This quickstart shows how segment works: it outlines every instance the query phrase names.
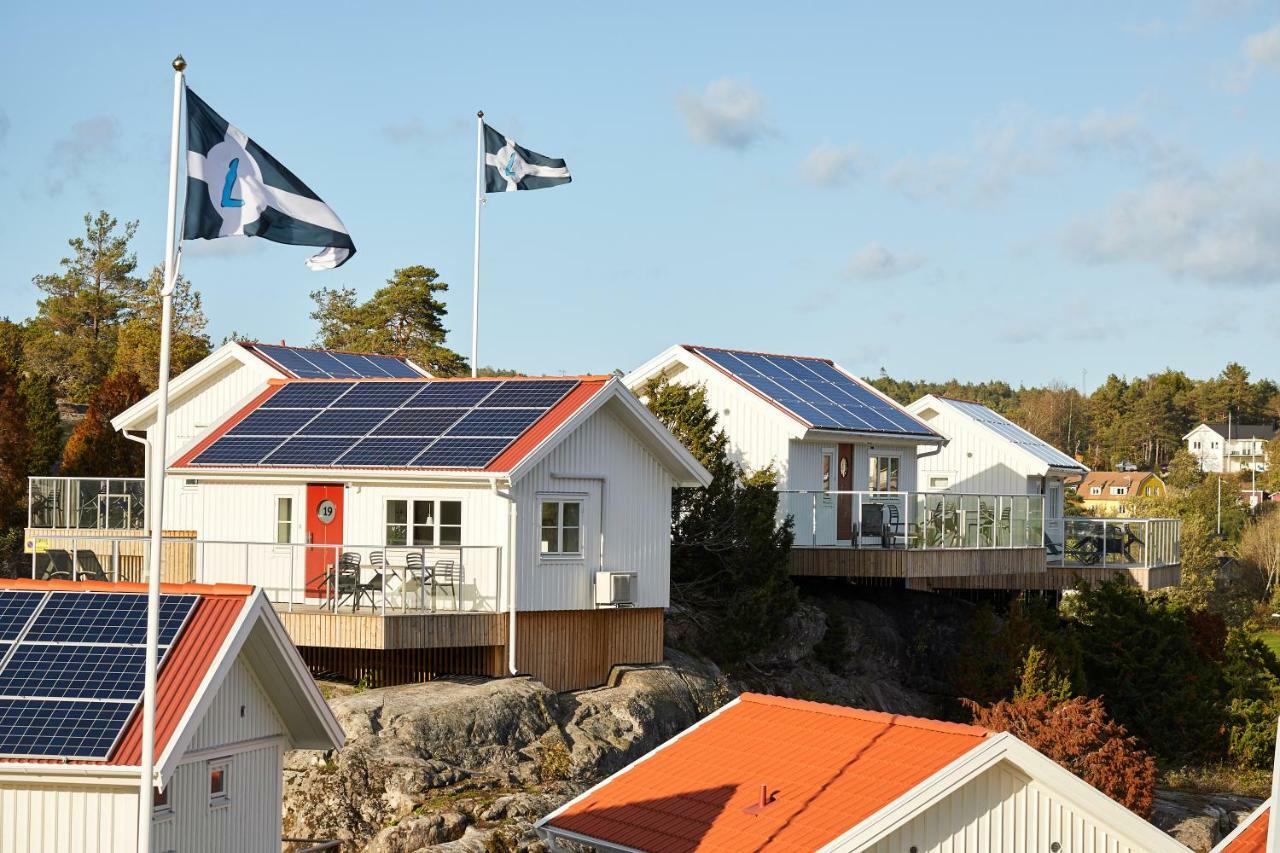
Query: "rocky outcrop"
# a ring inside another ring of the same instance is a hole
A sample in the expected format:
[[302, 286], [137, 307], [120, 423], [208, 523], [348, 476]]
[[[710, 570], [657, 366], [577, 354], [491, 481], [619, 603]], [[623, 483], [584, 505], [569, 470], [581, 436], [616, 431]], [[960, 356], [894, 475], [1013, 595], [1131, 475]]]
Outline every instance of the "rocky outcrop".
[[1259, 799], [1229, 794], [1204, 794], [1158, 789], [1155, 794], [1151, 822], [1197, 853], [1205, 853], [1229, 833], [1262, 803]]
[[665, 665], [618, 669], [610, 685], [598, 689], [558, 695], [531, 678], [449, 681], [363, 691], [329, 700], [348, 738], [342, 749], [331, 753], [295, 751], [286, 758], [285, 830], [290, 837], [340, 838], [350, 849], [386, 853], [434, 848], [456, 850], [541, 850], [531, 825], [541, 816], [685, 728], [731, 697], [728, 686], [714, 667], [673, 651]]

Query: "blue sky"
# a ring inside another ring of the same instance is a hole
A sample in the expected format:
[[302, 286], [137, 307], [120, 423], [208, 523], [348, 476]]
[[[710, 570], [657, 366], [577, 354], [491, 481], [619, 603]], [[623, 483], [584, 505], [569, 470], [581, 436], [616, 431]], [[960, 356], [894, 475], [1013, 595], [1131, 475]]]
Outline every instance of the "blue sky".
[[1022, 3], [887, 8], [894, 4], [634, 4], [620, 11], [599, 3], [510, 8], [434, 3], [279, 3], [232, 7], [167, 4], [23, 4], [8, 14], [0, 87], [0, 315], [25, 318], [36, 308], [31, 276], [54, 270], [84, 212], [104, 207], [122, 219], [141, 219], [137, 248], [146, 267], [162, 258], [171, 56], [185, 54], [191, 88], [309, 183], [346, 221], [360, 253], [338, 272], [308, 272], [308, 250], [255, 240], [202, 242], [188, 247], [183, 271], [203, 293], [215, 343], [232, 331], [266, 340], [312, 341], [311, 289], [349, 285], [368, 296], [400, 265], [430, 264], [449, 282], [451, 346], [469, 352], [475, 109], [526, 147], [569, 161], [571, 186], [490, 198], [483, 220], [481, 363], [552, 373], [628, 369], [675, 341], [828, 356], [861, 373], [1042, 383], [1175, 368], [1206, 377], [1232, 359], [1274, 377], [1280, 313], [1280, 13], [1273, 2], [1200, 0], [1186, 4], [1076, 4], [1050, 12]]

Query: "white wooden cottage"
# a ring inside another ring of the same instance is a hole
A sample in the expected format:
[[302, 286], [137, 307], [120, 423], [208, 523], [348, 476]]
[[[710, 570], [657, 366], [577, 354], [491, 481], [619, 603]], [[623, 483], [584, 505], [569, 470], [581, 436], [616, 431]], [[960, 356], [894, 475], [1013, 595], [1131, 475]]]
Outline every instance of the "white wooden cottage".
[[538, 821], [536, 831], [553, 851], [697, 850], [702, 851], [791, 850], [867, 853], [1189, 853], [1188, 848], [1009, 733], [994, 733], [977, 727], [764, 695], [744, 694]]
[[[140, 783], [142, 663], [137, 645], [145, 635], [146, 587], [142, 584], [11, 580], [0, 583], [0, 626], [13, 649], [0, 664], [0, 851], [86, 853], [136, 850]], [[156, 791], [152, 808], [152, 851], [275, 853], [281, 849], [284, 752], [293, 748], [333, 750], [343, 744], [343, 734], [265, 595], [245, 586], [187, 584], [162, 586], [162, 656], [157, 688]]]
[[383, 682], [424, 677], [436, 672], [531, 672], [561, 690], [602, 683], [613, 664], [661, 661], [664, 611], [669, 602], [671, 494], [673, 487], [705, 485], [710, 475], [616, 378], [602, 376], [499, 379], [268, 380], [170, 459], [164, 526], [197, 535], [187, 550], [192, 575], [204, 582], [252, 583], [266, 589], [312, 667]]
[[638, 394], [657, 376], [679, 384], [704, 386], [708, 405], [731, 442], [731, 454], [747, 469], [773, 468], [779, 480], [779, 518], [790, 516], [794, 522], [793, 574], [800, 575], [904, 579], [917, 584], [928, 578], [1044, 572], [1043, 499], [1021, 486], [962, 497], [932, 494], [921, 488], [918, 470], [948, 442], [939, 431], [861, 379], [827, 359], [676, 344], [627, 374], [623, 381]]
[[919, 486], [922, 491], [935, 492], [1033, 494], [1045, 496], [1045, 517], [1058, 519], [1064, 515], [1064, 495], [1066, 487], [1079, 481], [1090, 470], [1080, 462], [980, 403], [929, 394], [908, 405], [907, 410], [946, 438], [948, 443], [937, 453], [921, 458], [919, 465]]

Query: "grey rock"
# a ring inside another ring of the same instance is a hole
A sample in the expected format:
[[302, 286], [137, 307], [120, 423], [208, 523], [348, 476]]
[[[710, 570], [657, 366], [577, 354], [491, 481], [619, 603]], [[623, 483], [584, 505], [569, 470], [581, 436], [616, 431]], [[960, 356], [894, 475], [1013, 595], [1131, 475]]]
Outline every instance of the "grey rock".
[[1157, 789], [1154, 796], [1152, 823], [1198, 853], [1209, 850], [1238, 825], [1262, 803], [1259, 799], [1231, 794], [1206, 794]]

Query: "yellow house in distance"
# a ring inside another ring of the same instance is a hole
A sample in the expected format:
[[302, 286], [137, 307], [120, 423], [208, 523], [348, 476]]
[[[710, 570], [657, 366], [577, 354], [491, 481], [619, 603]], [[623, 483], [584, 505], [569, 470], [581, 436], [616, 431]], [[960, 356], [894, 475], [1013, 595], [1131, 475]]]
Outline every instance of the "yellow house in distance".
[[1085, 475], [1077, 487], [1077, 492], [1087, 510], [1093, 515], [1122, 517], [1133, 515], [1135, 501], [1140, 498], [1159, 497], [1165, 494], [1165, 484], [1157, 474], [1147, 471], [1124, 472], [1120, 471], [1093, 471]]

